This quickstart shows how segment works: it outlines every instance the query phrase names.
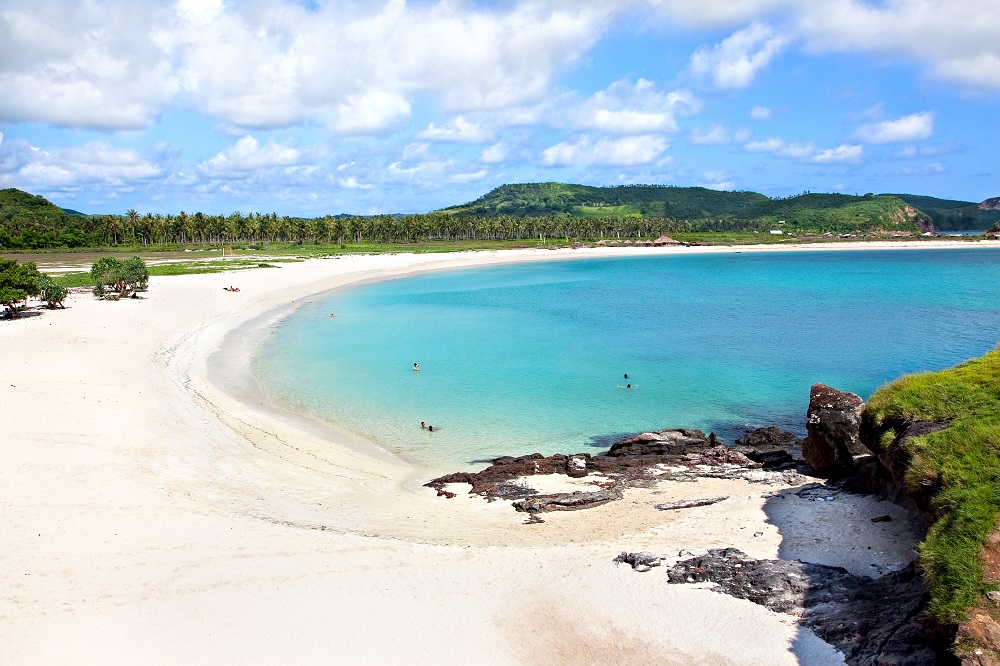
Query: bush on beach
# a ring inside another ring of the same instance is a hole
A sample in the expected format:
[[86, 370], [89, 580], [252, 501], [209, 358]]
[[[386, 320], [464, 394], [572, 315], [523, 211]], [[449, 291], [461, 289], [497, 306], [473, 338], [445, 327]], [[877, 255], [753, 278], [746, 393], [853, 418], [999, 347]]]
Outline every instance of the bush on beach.
[[111, 300], [126, 298], [139, 291], [146, 291], [148, 284], [149, 272], [144, 261], [137, 256], [124, 260], [109, 256], [98, 259], [92, 266], [90, 273], [96, 285], [93, 289], [94, 295], [100, 298]]
[[19, 318], [22, 307], [21, 302], [26, 302], [28, 297], [37, 295], [40, 290], [39, 280], [43, 277], [33, 262], [19, 264], [16, 260], [0, 258], [0, 302], [6, 309], [6, 317], [11, 318]]

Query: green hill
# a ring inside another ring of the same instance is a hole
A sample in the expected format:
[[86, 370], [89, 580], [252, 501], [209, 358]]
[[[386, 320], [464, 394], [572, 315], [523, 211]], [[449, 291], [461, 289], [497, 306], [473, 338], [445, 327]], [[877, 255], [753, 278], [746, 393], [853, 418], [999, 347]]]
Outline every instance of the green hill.
[[988, 229], [1000, 220], [1000, 210], [982, 209], [978, 203], [963, 201], [942, 199], [926, 196], [906, 194], [894, 194], [888, 196], [894, 196], [925, 213], [933, 220], [935, 228], [940, 231], [949, 231], [972, 230], [979, 231]]
[[693, 229], [702, 229], [709, 220], [716, 226], [725, 222], [725, 228], [758, 230], [784, 223], [791, 229], [811, 232], [922, 231], [931, 229], [931, 219], [895, 195], [872, 195], [858, 196], [808, 193], [783, 199], [772, 199], [756, 192], [727, 192], [698, 187], [640, 186], [596, 187], [555, 183], [504, 185], [469, 203], [444, 209], [440, 212], [461, 216], [520, 216], [537, 217], [563, 214], [578, 217], [627, 217], [660, 218], [689, 222]]
[[697, 187], [677, 187], [646, 185], [603, 187], [548, 182], [504, 185], [467, 204], [445, 208], [442, 212], [460, 215], [474, 215], [490, 217], [502, 215], [541, 216], [564, 213], [584, 217], [621, 217], [636, 216], [680, 219], [734, 216], [756, 203], [768, 200], [764, 195], [751, 192], [725, 192]]
[[59, 246], [77, 247], [90, 243], [93, 239], [88, 238], [85, 229], [86, 216], [59, 208], [41, 196], [34, 195], [14, 188], [0, 190], [0, 248], [18, 247], [32, 249]]

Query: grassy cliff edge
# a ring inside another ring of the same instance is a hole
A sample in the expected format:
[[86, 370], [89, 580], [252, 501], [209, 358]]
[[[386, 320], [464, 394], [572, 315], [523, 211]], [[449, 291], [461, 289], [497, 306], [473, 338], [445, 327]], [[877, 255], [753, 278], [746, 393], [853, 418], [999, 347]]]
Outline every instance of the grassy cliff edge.
[[[961, 623], [970, 608], [985, 606], [985, 594], [996, 587], [999, 572], [993, 571], [982, 554], [1000, 522], [1000, 348], [947, 370], [905, 376], [878, 389], [865, 407], [866, 444], [878, 453], [881, 460], [888, 456], [902, 462], [903, 478], [908, 493], [922, 498], [934, 521], [920, 549], [920, 556], [931, 591], [931, 613], [941, 621]], [[936, 423], [941, 430], [904, 438], [904, 433], [914, 422]]]

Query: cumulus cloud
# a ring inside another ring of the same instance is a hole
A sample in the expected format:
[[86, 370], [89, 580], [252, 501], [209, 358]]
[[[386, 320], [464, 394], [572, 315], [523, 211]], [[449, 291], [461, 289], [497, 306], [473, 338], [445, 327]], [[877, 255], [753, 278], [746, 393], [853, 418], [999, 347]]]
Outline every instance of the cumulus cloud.
[[546, 166], [575, 166], [600, 165], [629, 166], [648, 164], [657, 159], [668, 147], [666, 139], [662, 136], [650, 135], [640, 135], [613, 139], [605, 138], [594, 141], [586, 135], [571, 142], [561, 142], [542, 151], [542, 163]]
[[705, 127], [693, 129], [690, 134], [690, 139], [692, 143], [699, 145], [712, 145], [729, 143], [731, 139], [729, 132], [724, 126], [718, 124], [714, 124]]
[[303, 157], [299, 150], [290, 146], [278, 144], [272, 141], [262, 145], [256, 138], [248, 135], [241, 138], [237, 142], [201, 164], [199, 168], [205, 175], [220, 178], [242, 177], [248, 173], [274, 167], [294, 165]]
[[[576, 8], [563, 7], [558, 3], [521, 2], [502, 9], [479, 8], [461, 3], [409, 4], [401, 0], [367, 4], [321, 3], [314, 11], [288, 0], [271, 3], [252, 3], [179, 12], [180, 29], [172, 34], [174, 48], [182, 55], [180, 69], [185, 90], [210, 112], [242, 126], [275, 126], [334, 115], [333, 128], [346, 131], [363, 131], [386, 123], [360, 123], [365, 113], [349, 113], [354, 106], [376, 111], [386, 99], [392, 101], [389, 120], [410, 114], [402, 100], [417, 92], [430, 92], [451, 110], [504, 108], [541, 98], [556, 73], [579, 57], [597, 38], [614, 8], [597, 4]], [[361, 104], [350, 96], [370, 94], [371, 89], [383, 96], [379, 104]]]
[[743, 145], [745, 151], [752, 152], [767, 152], [778, 156], [797, 160], [802, 162], [826, 165], [831, 164], [852, 164], [860, 162], [863, 155], [863, 146], [844, 144], [832, 149], [821, 149], [811, 142], [803, 143], [788, 143], [779, 138], [772, 137], [761, 141], [752, 141]]
[[931, 74], [977, 88], [1000, 88], [1000, 41], [996, 37], [1000, 32], [1000, 15], [993, 0], [889, 0], [873, 3], [857, 0], [826, 0], [822, 2], [803, 4], [795, 19], [795, 26], [812, 50], [820, 52], [882, 52], [897, 58], [902, 56], [928, 63]]
[[481, 143], [492, 139], [492, 132], [488, 131], [479, 122], [471, 122], [460, 116], [439, 127], [433, 122], [416, 136], [424, 139], [442, 141], [450, 141], [472, 143]]
[[363, 93], [347, 95], [342, 103], [337, 104], [330, 127], [334, 130], [347, 133], [358, 133], [373, 132], [387, 128], [410, 116], [411, 110], [409, 102], [400, 94], [388, 91], [368, 91]]
[[484, 163], [500, 163], [507, 159], [507, 148], [501, 141], [484, 149], [480, 154], [479, 160]]
[[696, 112], [700, 107], [700, 102], [688, 91], [659, 92], [652, 81], [640, 78], [634, 84], [627, 79], [616, 81], [605, 90], [598, 92], [574, 107], [570, 115], [572, 124], [575, 128], [627, 134], [678, 131], [674, 115]]
[[915, 141], [929, 138], [933, 133], [933, 112], [925, 111], [904, 116], [895, 120], [884, 121], [861, 126], [855, 133], [856, 138], [866, 142], [879, 144], [886, 143]]
[[769, 64], [771, 60], [785, 49], [790, 41], [787, 37], [776, 34], [770, 26], [759, 23], [755, 23], [750, 26], [736, 32], [713, 47], [704, 46], [697, 49], [690, 58], [689, 69], [694, 75], [709, 79], [715, 87], [725, 89], [735, 89], [748, 87], [758, 72]]
[[91, 142], [80, 146], [49, 151], [33, 146], [21, 139], [4, 141], [0, 146], [0, 184], [35, 191], [56, 188], [70, 188], [98, 183], [117, 188], [128, 187], [162, 175], [163, 169], [133, 149], [118, 148], [105, 142]]
[[749, 113], [752, 120], [766, 120], [772, 118], [772, 111], [768, 107], [760, 106], [753, 106]]
[[180, 84], [167, 53], [151, 27], [161, 23], [164, 11], [151, 4], [118, 2], [76, 2], [72, 0], [54, 0], [45, 3], [0, 4], [0, 70], [0, 122], [41, 122], [64, 126], [105, 129], [135, 129], [145, 127], [174, 95]]

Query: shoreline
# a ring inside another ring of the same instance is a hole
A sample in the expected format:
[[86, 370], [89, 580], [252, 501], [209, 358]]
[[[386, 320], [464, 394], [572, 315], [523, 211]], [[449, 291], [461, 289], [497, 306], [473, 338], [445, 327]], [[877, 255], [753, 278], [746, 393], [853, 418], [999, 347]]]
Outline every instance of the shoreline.
[[[505, 257], [505, 251], [480, 251], [456, 253], [472, 256], [473, 262], [459, 267], [433, 265], [413, 267], [380, 275], [348, 280], [335, 286], [302, 296], [258, 317], [267, 321], [243, 323], [227, 333], [224, 341], [208, 360], [210, 381], [221, 391], [237, 395], [242, 402], [251, 402], [272, 417], [279, 419], [291, 426], [328, 439], [333, 445], [344, 446], [372, 455], [389, 456], [390, 462], [409, 466], [413, 472], [410, 481], [416, 481], [419, 475], [430, 477], [455, 470], [428, 466], [378, 444], [334, 421], [315, 415], [298, 412], [292, 406], [271, 398], [249, 367], [263, 342], [279, 324], [302, 306], [337, 292], [379, 282], [406, 278], [426, 273], [539, 261], [561, 261], [696, 254], [837, 251], [920, 250], [944, 250], [956, 248], [1000, 248], [1000, 240], [983, 240], [957, 245], [947, 241], [892, 241], [851, 243], [852, 248], [837, 244], [776, 246], [772, 244], [751, 246], [669, 246], [657, 248], [635, 247], [614, 247], [549, 250], [520, 250]], [[240, 346], [239, 356], [246, 362], [240, 364], [229, 347]], [[454, 257], [452, 253], [428, 254], [412, 255], [426, 257]], [[253, 350], [248, 349], [244, 336], [254, 336]], [[487, 261], [474, 261], [483, 252], [490, 255]]]
[[[238, 377], [215, 383], [227, 362], [238, 365], [253, 337], [232, 341], [325, 291], [420, 271], [572, 258], [748, 251], [745, 247], [482, 252], [455, 254], [361, 256], [307, 261], [274, 269], [156, 278], [143, 300], [107, 304], [82, 294], [70, 296], [67, 309], [0, 324], [5, 370], [0, 402], [7, 413], [23, 415], [23, 428], [0, 444], [0, 529], [5, 536], [0, 569], [12, 584], [0, 600], [0, 662], [25, 664], [73, 660], [79, 663], [323, 663], [334, 653], [348, 663], [429, 663], [443, 657], [473, 659], [488, 651], [498, 663], [579, 663], [597, 655], [643, 663], [842, 664], [838, 653], [787, 617], [703, 589], [673, 586], [613, 566], [610, 559], [623, 550], [671, 553], [732, 545], [755, 557], [800, 558], [857, 569], [893, 565], [905, 556], [917, 534], [900, 508], [865, 497], [820, 503], [790, 498], [775, 511], [767, 489], [740, 481], [709, 480], [628, 491], [624, 500], [585, 511], [561, 513], [540, 526], [526, 526], [505, 501], [488, 504], [478, 497], [441, 498], [413, 481], [416, 467], [369, 450], [331, 445], [326, 434], [284, 422], [239, 393]], [[657, 512], [657, 501], [727, 494], [733, 499], [698, 511]], [[873, 512], [894, 514], [893, 522], [871, 524]], [[854, 551], [845, 534], [875, 547]], [[236, 295], [221, 290], [234, 281], [242, 288]], [[721, 631], [732, 639], [719, 646]]]

